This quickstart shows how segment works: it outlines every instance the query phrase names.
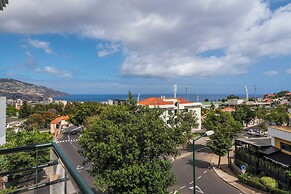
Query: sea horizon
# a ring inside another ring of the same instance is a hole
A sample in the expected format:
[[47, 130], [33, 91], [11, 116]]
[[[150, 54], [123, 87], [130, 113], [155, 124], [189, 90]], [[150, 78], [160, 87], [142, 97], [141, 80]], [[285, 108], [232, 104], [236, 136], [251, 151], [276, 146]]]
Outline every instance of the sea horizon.
[[[86, 101], [93, 102], [106, 102], [109, 100], [125, 100], [128, 98], [128, 94], [69, 94], [68, 96], [53, 98], [55, 100], [62, 100], [70, 101], [88, 102]], [[182, 98], [188, 100], [192, 102], [204, 102], [206, 98], [207, 100], [213, 102], [221, 100], [232, 94], [181, 94], [177, 93], [176, 97], [178, 98]], [[160, 98], [161, 96], [165, 96], [165, 98], [173, 98], [175, 94], [164, 94], [152, 93], [154, 94], [146, 93], [148, 94], [142, 93], [144, 94], [140, 94], [139, 99], [140, 101], [150, 97], [155, 97]], [[240, 97], [240, 98], [244, 98], [247, 96], [244, 94], [233, 94]], [[132, 93], [133, 97], [137, 100], [139, 94], [136, 94]], [[258, 94], [257, 93], [256, 97], [259, 98], [263, 96], [264, 95]], [[249, 98], [255, 97], [255, 95], [253, 94], [249, 94]]]

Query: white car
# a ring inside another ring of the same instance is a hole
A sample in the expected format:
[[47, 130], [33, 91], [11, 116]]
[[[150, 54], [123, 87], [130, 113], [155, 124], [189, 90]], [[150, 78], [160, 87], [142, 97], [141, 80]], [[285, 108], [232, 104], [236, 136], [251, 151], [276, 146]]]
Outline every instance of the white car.
[[252, 129], [249, 129], [247, 133], [247, 134], [252, 135], [256, 135], [258, 133]]

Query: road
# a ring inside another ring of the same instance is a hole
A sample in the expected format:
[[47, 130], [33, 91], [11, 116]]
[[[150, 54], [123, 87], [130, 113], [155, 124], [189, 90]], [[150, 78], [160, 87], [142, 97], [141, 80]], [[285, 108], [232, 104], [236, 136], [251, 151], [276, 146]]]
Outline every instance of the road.
[[[236, 194], [240, 194], [241, 192], [226, 183], [216, 175], [216, 173], [212, 170], [210, 162], [212, 155], [210, 149], [203, 145], [203, 141], [202, 144], [195, 144], [196, 156], [196, 186], [197, 184], [196, 193], [199, 194], [215, 194], [223, 194], [227, 193]], [[175, 186], [171, 187], [170, 190], [175, 190], [179, 191], [184, 194], [193, 193], [194, 186], [193, 185], [193, 168], [192, 149], [192, 145], [183, 153], [184, 157], [177, 159], [172, 162], [173, 166], [172, 169], [177, 178], [177, 182]], [[64, 129], [62, 136], [58, 141], [58, 144], [62, 149], [87, 183], [91, 188], [93, 185], [93, 177], [92, 179], [85, 169], [90, 167], [88, 166], [83, 166], [82, 162], [84, 161], [84, 158], [80, 156], [77, 151], [80, 147], [77, 142], [79, 135], [71, 132], [72, 128]], [[102, 193], [99, 191], [95, 191], [95, 193]]]
[[[78, 149], [80, 149], [80, 147], [78, 143], [79, 135], [80, 134], [75, 134], [76, 130], [81, 130], [74, 127], [69, 127], [71, 128], [64, 129], [62, 134], [60, 138], [59, 138], [57, 142], [63, 151], [67, 156], [73, 165], [77, 170], [90, 187], [93, 188], [93, 179], [86, 170], [90, 168], [88, 164], [84, 166], [83, 164], [82, 164], [85, 159], [78, 153]], [[94, 189], [94, 193], [103, 193], [100, 191], [95, 191]]]
[[[196, 193], [199, 194], [223, 194], [227, 193], [232, 194], [240, 194], [241, 192], [225, 182], [219, 177], [215, 173], [212, 168], [210, 162], [212, 155], [211, 150], [207, 147], [200, 144], [196, 144], [195, 147], [196, 152], [195, 156], [196, 160]], [[183, 153], [184, 157], [177, 159], [172, 163], [173, 165], [172, 169], [177, 179], [177, 184], [170, 189], [176, 190], [184, 194], [192, 194], [194, 189], [193, 180], [193, 165], [192, 146], [190, 146], [188, 150], [189, 153]]]

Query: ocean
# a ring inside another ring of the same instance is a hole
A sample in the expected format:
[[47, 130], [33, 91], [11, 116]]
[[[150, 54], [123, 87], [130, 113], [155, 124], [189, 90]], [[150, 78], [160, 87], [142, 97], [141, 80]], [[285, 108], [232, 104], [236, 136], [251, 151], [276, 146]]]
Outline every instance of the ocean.
[[[128, 98], [128, 94], [100, 94], [88, 95], [84, 94], [84, 95], [79, 94], [77, 95], [69, 95], [64, 97], [54, 98], [54, 100], [58, 100], [75, 101], [84, 102], [88, 101], [93, 102], [105, 102], [109, 100], [125, 100]], [[187, 94], [189, 95], [183, 94], [177, 94], [177, 97], [187, 99], [192, 102], [204, 102], [206, 98], [207, 99], [213, 102], [218, 101], [230, 95], [231, 94]], [[159, 97], [164, 96], [167, 98], [173, 98], [173, 94], [140, 94], [140, 101], [147, 98], [152, 97], [156, 97], [161, 98]], [[245, 98], [245, 94], [236, 95], [242, 98]], [[137, 99], [138, 95], [139, 94], [133, 94], [133, 98]], [[249, 98], [253, 97], [253, 95], [249, 95]], [[257, 97], [262, 97], [259, 95], [257, 95]]]

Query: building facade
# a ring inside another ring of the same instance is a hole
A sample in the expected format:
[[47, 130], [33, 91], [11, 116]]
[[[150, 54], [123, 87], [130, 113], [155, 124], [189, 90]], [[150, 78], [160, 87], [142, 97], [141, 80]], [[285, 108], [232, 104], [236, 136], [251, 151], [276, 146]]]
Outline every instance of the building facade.
[[151, 97], [141, 101], [137, 103], [138, 105], [147, 106], [150, 108], [160, 108], [164, 110], [164, 111], [161, 117], [166, 123], [169, 119], [171, 115], [176, 113], [180, 111], [188, 112], [192, 112], [195, 117], [197, 118], [197, 122], [198, 126], [194, 129], [201, 129], [201, 110], [202, 104], [198, 102], [191, 102], [181, 98], [165, 98], [163, 95], [161, 98]]
[[268, 134], [269, 134], [271, 138], [271, 142], [272, 146], [277, 147], [275, 148], [281, 149], [281, 152], [291, 155], [291, 127], [277, 126], [273, 126], [268, 128]]
[[2, 145], [6, 143], [6, 97], [0, 97], [0, 145]]

